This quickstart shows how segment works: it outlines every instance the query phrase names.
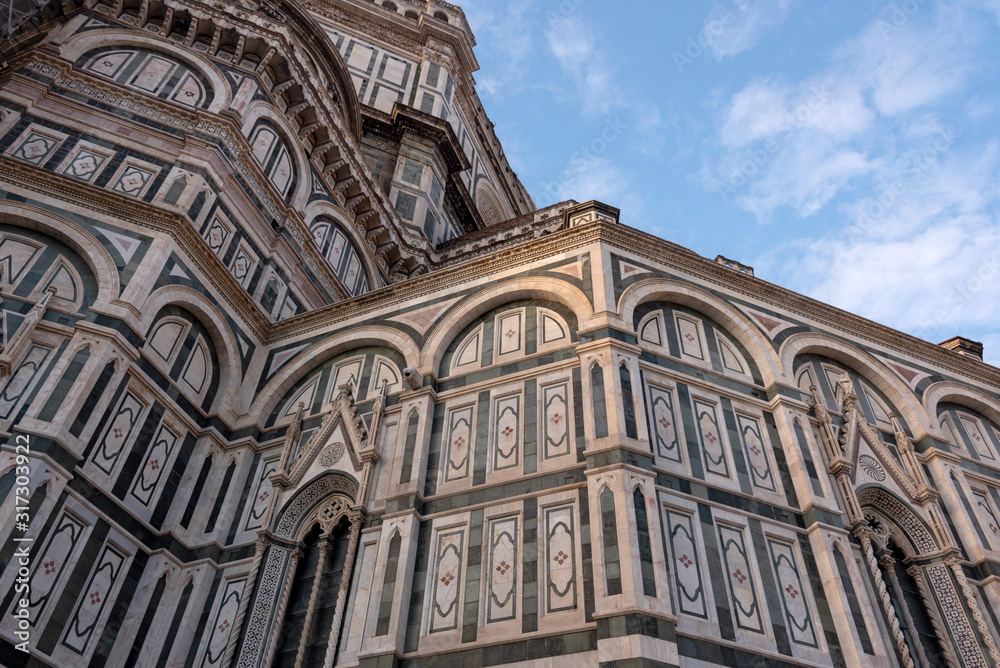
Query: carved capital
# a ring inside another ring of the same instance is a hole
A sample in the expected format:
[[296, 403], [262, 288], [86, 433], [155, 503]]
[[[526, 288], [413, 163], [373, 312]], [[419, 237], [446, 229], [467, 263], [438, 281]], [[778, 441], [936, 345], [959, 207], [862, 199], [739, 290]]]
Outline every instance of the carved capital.
[[870, 544], [874, 533], [872, 529], [866, 525], [862, 525], [854, 529], [854, 535], [864, 544]]

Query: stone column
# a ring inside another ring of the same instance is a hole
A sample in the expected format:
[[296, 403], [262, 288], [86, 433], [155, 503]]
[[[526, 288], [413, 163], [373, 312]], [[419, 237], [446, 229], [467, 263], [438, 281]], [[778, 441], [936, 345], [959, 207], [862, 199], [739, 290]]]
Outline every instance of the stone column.
[[308, 605], [295, 662], [295, 668], [301, 668], [303, 664], [309, 636], [314, 618], [316, 605], [321, 587], [323, 572], [331, 547], [327, 536], [323, 536], [318, 546], [319, 554]]
[[875, 581], [877, 593], [881, 601], [890, 626], [891, 631], [903, 661], [904, 668], [915, 668], [914, 664], [894, 610], [891, 599], [882, 576], [871, 540], [872, 530], [865, 526], [859, 526], [854, 532], [862, 544], [862, 548], [871, 573]]
[[929, 616], [933, 628], [949, 668], [961, 668], [944, 625], [939, 615], [935, 602], [927, 584], [923, 569], [919, 566], [915, 565], [910, 567], [907, 571], [916, 584], [925, 609]]
[[975, 622], [995, 666], [1000, 666], [1000, 654], [980, 609], [976, 599], [966, 577], [960, 561], [958, 557], [952, 556], [947, 559], [945, 563], [950, 567], [954, 574], [957, 582], [962, 591]]
[[332, 668], [339, 641], [340, 630], [347, 598], [349, 593], [350, 585], [360, 532], [364, 517], [362, 511], [356, 510], [350, 519], [351, 523], [351, 529], [347, 552], [339, 589], [333, 622], [331, 626], [326, 655], [323, 664], [324, 668]]
[[895, 595], [897, 603], [905, 624], [910, 631], [911, 640], [916, 652], [920, 665], [928, 667], [932, 665], [927, 659], [923, 645], [916, 633], [916, 628], [905, 599], [895, 571], [896, 560], [888, 554], [882, 554], [878, 560], [879, 565], [883, 568], [888, 576], [889, 585]]
[[280, 600], [278, 608], [275, 616], [271, 634], [268, 640], [267, 655], [265, 660], [262, 665], [265, 666], [271, 666], [273, 662], [290, 594], [298, 564], [303, 555], [301, 551], [296, 548], [291, 554], [290, 562]]
[[231, 666], [233, 658], [241, 629], [255, 584], [264, 552], [269, 544], [267, 538], [262, 536], [255, 540], [255, 552], [241, 598], [240, 605], [232, 626], [221, 666]]

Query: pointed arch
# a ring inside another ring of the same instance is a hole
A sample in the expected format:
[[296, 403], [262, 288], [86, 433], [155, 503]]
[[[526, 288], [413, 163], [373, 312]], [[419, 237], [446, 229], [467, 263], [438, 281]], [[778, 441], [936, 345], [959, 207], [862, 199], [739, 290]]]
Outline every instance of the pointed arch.
[[338, 471], [320, 474], [301, 486], [281, 508], [276, 514], [277, 520], [274, 525], [274, 533], [276, 537], [286, 540], [292, 540], [301, 533], [302, 526], [314, 519], [313, 513], [320, 505], [325, 503], [335, 496], [342, 496], [352, 503], [357, 499], [359, 484], [356, 478], [345, 472]]
[[618, 312], [625, 326], [632, 332], [635, 309], [643, 303], [653, 301], [666, 301], [689, 307], [710, 317], [742, 344], [758, 367], [765, 387], [769, 387], [776, 382], [792, 385], [791, 379], [784, 374], [779, 359], [770, 343], [751, 322], [748, 317], [720, 298], [700, 288], [671, 279], [656, 278], [641, 281], [626, 288], [618, 303]]
[[863, 485], [857, 489], [858, 504], [863, 509], [867, 508], [876, 510], [888, 521], [897, 528], [904, 540], [896, 543], [906, 542], [915, 555], [934, 554], [945, 547], [939, 544], [934, 532], [926, 520], [907, 502], [880, 484]]

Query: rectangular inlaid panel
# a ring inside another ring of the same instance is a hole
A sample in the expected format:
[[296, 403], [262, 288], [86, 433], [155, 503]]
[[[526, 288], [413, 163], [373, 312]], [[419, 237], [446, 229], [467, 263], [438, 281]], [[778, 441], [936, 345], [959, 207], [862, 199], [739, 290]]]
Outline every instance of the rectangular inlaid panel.
[[179, 439], [177, 435], [162, 423], [153, 441], [153, 445], [147, 453], [145, 461], [131, 491], [131, 495], [137, 499], [145, 506], [149, 505], [167, 467]]
[[702, 449], [705, 459], [706, 471], [723, 477], [730, 477], [730, 473], [723, 440], [717, 408], [714, 404], [710, 404], [699, 400], [694, 400], [695, 418], [698, 426]]
[[1000, 545], [1000, 521], [994, 508], [987, 496], [979, 492], [973, 491], [973, 500], [984, 525], [987, 534], [994, 543], [994, 545]]
[[491, 521], [486, 535], [488, 552], [486, 580], [486, 622], [490, 623], [515, 619], [517, 615], [518, 573], [519, 550], [518, 525], [516, 516], [502, 519]]
[[776, 492], [776, 485], [767, 453], [768, 447], [766, 443], [763, 429], [758, 419], [739, 414], [736, 416], [744, 453], [746, 457], [751, 480], [754, 486], [772, 492]]
[[976, 450], [981, 457], [994, 460], [995, 458], [986, 436], [983, 432], [979, 421], [963, 416], [962, 415], [961, 420]]
[[91, 640], [100, 622], [104, 609], [112, 603], [112, 593], [121, 575], [127, 559], [126, 555], [110, 544], [105, 544], [103, 551], [90, 575], [89, 580], [77, 602], [76, 610], [66, 630], [62, 644], [82, 656]]
[[460, 602], [464, 545], [464, 529], [439, 532], [435, 549], [432, 573], [429, 629], [430, 633], [457, 629], [459, 624]]
[[708, 620], [708, 611], [697, 545], [693, 520], [691, 515], [679, 513], [671, 510], [666, 510], [667, 530], [673, 565], [674, 580], [677, 593], [677, 604], [680, 612]]
[[497, 320], [497, 351], [500, 356], [511, 354], [521, 351], [523, 347], [522, 311], [516, 311], [499, 316]]
[[121, 454], [129, 440], [144, 408], [143, 404], [130, 392], [126, 392], [94, 454], [93, 462], [102, 471], [110, 475], [117, 464]]
[[469, 473], [470, 453], [472, 446], [473, 405], [449, 410], [447, 416], [447, 433], [445, 445], [444, 478], [445, 482], [460, 480], [468, 477]]
[[576, 609], [577, 605], [578, 576], [576, 562], [576, 537], [574, 519], [574, 506], [568, 505], [545, 510], [544, 533], [544, 551], [545, 603], [547, 613]]
[[689, 357], [699, 360], [705, 359], [700, 331], [697, 322], [691, 319], [678, 315], [675, 318], [682, 354]]
[[520, 424], [520, 395], [515, 395], [509, 397], [499, 398], [494, 401], [493, 432], [492, 436], [493, 450], [493, 471], [499, 471], [516, 467], [519, 463], [521, 435]]
[[802, 575], [792, 546], [786, 543], [769, 539], [768, 543], [787, 623], [789, 633], [793, 642], [818, 649], [817, 639], [813, 622], [806, 598]]
[[567, 381], [557, 384], [543, 387], [541, 393], [542, 436], [544, 457], [548, 459], [566, 455], [570, 453], [569, 409], [569, 385]]
[[753, 577], [749, 556], [742, 531], [725, 525], [719, 525], [720, 550], [723, 557], [723, 564], [737, 627], [744, 630], [763, 633], [761, 612]]
[[661, 457], [678, 463], [682, 462], [681, 450], [677, 427], [677, 421], [674, 410], [674, 400], [672, 392], [653, 386], [649, 386], [650, 405], [652, 432], [656, 453]]
[[214, 616], [211, 620], [211, 624], [206, 641], [206, 648], [202, 663], [202, 668], [221, 666], [233, 623], [238, 613], [242, 594], [246, 582], [245, 578], [227, 580], [223, 586], [217, 609]]

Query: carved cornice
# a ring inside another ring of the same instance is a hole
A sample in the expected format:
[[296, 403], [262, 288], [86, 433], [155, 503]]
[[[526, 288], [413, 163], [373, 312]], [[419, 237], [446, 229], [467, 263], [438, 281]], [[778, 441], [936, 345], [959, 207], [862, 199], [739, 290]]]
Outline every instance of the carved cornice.
[[234, 310], [236, 315], [249, 327], [261, 342], [267, 343], [271, 324], [245, 290], [229, 272], [223, 263], [207, 246], [188, 221], [179, 215], [107, 190], [97, 188], [87, 183], [30, 165], [18, 162], [0, 155], [0, 177], [19, 188], [37, 193], [44, 198], [58, 192], [61, 199], [72, 205], [77, 205], [104, 215], [126, 220], [132, 224], [169, 235], [183, 252], [191, 258], [205, 279], [218, 291], [221, 298]]
[[769, 305], [779, 310], [787, 310], [852, 338], [859, 338], [878, 347], [887, 347], [952, 373], [984, 383], [1000, 385], [1000, 369], [950, 352], [930, 343], [760, 279], [731, 270], [686, 248], [625, 225], [596, 222], [551, 234], [539, 239], [504, 247], [500, 244], [490, 246], [500, 250], [356, 298], [289, 319], [275, 325], [271, 342], [304, 334], [346, 319], [374, 312], [400, 302], [435, 293], [444, 288], [475, 280], [599, 242], [607, 243], [619, 249], [715, 285], [725, 291]]
[[[287, 206], [251, 155], [250, 148], [237, 125], [228, 117], [187, 109], [179, 105], [133, 93], [112, 83], [77, 71], [64, 60], [35, 51], [24, 67], [51, 77], [54, 85], [87, 97], [104, 102], [190, 133], [200, 132], [220, 139], [232, 153], [235, 159], [225, 161], [235, 166], [271, 216], [287, 229], [298, 245], [305, 264], [319, 280], [328, 297], [343, 299], [351, 296], [315, 244], [300, 214]], [[23, 84], [38, 88], [40, 83], [21, 76]], [[73, 106], [73, 101], [60, 97], [60, 102]], [[153, 128], [143, 126], [142, 132], [156, 132]], [[131, 122], [126, 119], [117, 119], [118, 123]], [[233, 192], [242, 192], [241, 188], [233, 188]]]

